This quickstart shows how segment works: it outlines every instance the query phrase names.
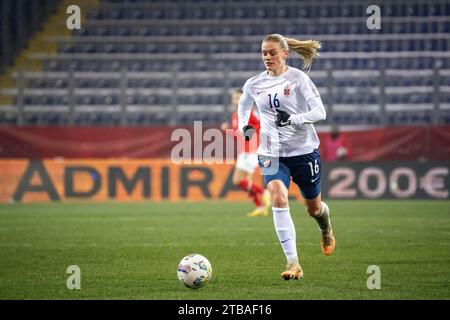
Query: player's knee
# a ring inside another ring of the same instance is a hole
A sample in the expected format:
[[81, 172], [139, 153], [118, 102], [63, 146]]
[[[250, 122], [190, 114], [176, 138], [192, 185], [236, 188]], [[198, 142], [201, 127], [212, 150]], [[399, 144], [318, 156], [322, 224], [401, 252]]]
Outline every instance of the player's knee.
[[272, 203], [273, 207], [280, 208], [284, 208], [288, 207], [288, 198], [285, 194], [281, 193], [276, 193], [271, 195], [272, 199]]
[[306, 208], [308, 213], [311, 217], [315, 217], [319, 215], [321, 211], [321, 208], [318, 206], [307, 206], [307, 208]]

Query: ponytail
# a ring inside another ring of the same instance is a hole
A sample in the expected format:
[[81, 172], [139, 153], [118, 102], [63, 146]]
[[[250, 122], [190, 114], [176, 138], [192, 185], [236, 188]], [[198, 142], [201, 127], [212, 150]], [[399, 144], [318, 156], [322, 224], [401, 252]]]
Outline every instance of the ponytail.
[[314, 40], [303, 40], [303, 41], [292, 38], [285, 37], [279, 34], [266, 35], [263, 41], [271, 41], [278, 42], [284, 50], [290, 49], [294, 51], [300, 55], [304, 61], [303, 68], [309, 70], [311, 67], [314, 58], [320, 57], [317, 51], [321, 48], [321, 42]]
[[303, 69], [310, 69], [314, 58], [318, 57], [320, 55], [316, 52], [321, 48], [320, 42], [315, 40], [309, 40], [301, 41], [296, 39], [290, 38], [285, 38], [289, 48], [299, 54], [303, 58], [304, 62]]

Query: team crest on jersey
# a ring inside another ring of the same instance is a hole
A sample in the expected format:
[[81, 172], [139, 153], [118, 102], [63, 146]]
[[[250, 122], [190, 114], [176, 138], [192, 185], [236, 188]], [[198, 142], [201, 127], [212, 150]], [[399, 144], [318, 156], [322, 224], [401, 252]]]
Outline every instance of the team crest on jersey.
[[291, 92], [291, 90], [289, 86], [290, 85], [286, 85], [284, 88], [284, 94], [285, 96], [289, 96]]

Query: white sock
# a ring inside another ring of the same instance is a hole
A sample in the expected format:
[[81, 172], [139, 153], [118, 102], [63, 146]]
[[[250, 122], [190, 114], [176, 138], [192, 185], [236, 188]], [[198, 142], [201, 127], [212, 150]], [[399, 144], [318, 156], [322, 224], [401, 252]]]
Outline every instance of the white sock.
[[323, 202], [321, 202], [322, 210], [322, 212], [316, 217], [315, 218], [318, 224], [319, 228], [322, 232], [328, 232], [331, 226], [329, 208], [327, 204]]
[[289, 208], [278, 208], [272, 207], [274, 223], [275, 229], [286, 257], [288, 263], [298, 262], [298, 258], [296, 244], [296, 234], [295, 227], [292, 220]]

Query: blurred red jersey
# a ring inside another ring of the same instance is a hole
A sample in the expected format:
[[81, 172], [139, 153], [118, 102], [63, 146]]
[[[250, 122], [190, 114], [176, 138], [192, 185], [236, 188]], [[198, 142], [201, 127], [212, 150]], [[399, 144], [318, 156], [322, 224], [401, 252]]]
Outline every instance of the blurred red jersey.
[[248, 123], [250, 125], [255, 129], [255, 133], [250, 142], [245, 140], [242, 135], [238, 129], [238, 116], [237, 112], [233, 112], [232, 117], [232, 127], [235, 131], [239, 148], [238, 152], [240, 153], [244, 152], [251, 153], [256, 153], [257, 149], [259, 145], [260, 123], [259, 117], [256, 112], [252, 110]]

